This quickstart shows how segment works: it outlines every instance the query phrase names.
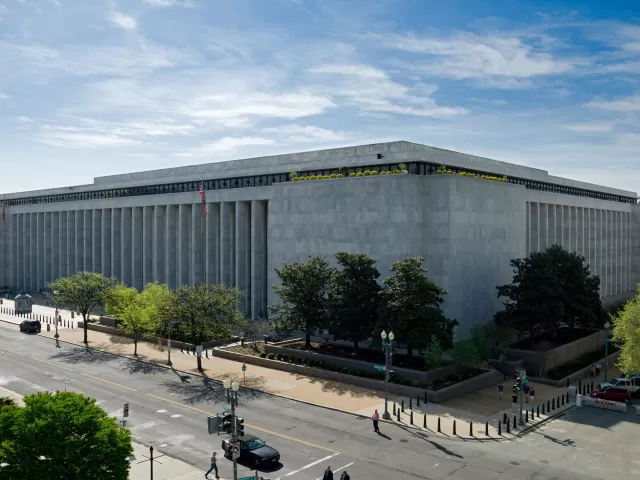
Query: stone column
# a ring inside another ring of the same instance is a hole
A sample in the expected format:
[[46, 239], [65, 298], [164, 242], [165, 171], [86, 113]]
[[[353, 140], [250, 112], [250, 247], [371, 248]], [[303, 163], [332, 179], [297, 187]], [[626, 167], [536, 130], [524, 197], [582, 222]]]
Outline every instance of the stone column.
[[155, 205], [153, 213], [153, 253], [152, 257], [153, 261], [153, 270], [152, 274], [153, 280], [161, 283], [165, 283], [165, 255], [166, 221], [165, 211], [166, 207], [162, 205]]
[[132, 286], [141, 291], [143, 288], [144, 275], [143, 277], [143, 257], [144, 253], [143, 244], [143, 211], [142, 207], [134, 207], [132, 214], [132, 271], [133, 281]]
[[242, 313], [246, 315], [250, 313], [251, 297], [251, 291], [249, 283], [251, 272], [251, 240], [250, 236], [251, 220], [250, 203], [241, 201], [235, 203], [235, 224], [236, 228], [235, 233], [235, 270], [236, 276], [235, 281], [235, 285], [243, 294], [238, 308]]
[[153, 220], [154, 206], [144, 206], [142, 214], [143, 218], [142, 239], [143, 276], [142, 289], [148, 283], [153, 282]]
[[204, 273], [204, 257], [203, 253], [205, 240], [203, 224], [204, 222], [204, 216], [201, 203], [191, 205], [191, 221], [190, 250], [190, 283], [196, 285], [201, 284], [205, 282]]
[[111, 227], [112, 223], [111, 216], [111, 208], [103, 208], [101, 214], [101, 270], [104, 276], [109, 277], [113, 275], [111, 268], [111, 258], [112, 254], [111, 247], [111, 241], [112, 231]]
[[52, 212], [44, 212], [44, 233], [43, 244], [44, 267], [42, 288], [46, 287], [47, 283], [51, 281], [52, 267]]
[[38, 212], [36, 215], [37, 246], [36, 281], [34, 285], [34, 291], [44, 287], [45, 269], [46, 264], [45, 259], [45, 225], [44, 212]]
[[12, 287], [18, 288], [20, 284], [18, 277], [19, 268], [18, 241], [19, 236], [18, 233], [20, 215], [10, 215], [11, 221], [10, 225], [11, 239], [12, 262], [11, 283]]
[[29, 286], [30, 290], [36, 290], [38, 287], [38, 213], [31, 213], [30, 216], [30, 273], [30, 278]]
[[0, 223], [0, 287], [8, 286], [10, 282], [11, 258], [10, 235], [10, 222], [11, 220], [10, 215], [6, 215], [6, 206], [5, 208], [5, 219], [4, 223]]
[[190, 209], [189, 205], [181, 204], [178, 208], [178, 285], [184, 285], [188, 284], [190, 280], [189, 271], [189, 217]]
[[[66, 242], [66, 211], [52, 213], [52, 250], [53, 254], [52, 263], [52, 271], [51, 275], [53, 281], [61, 277], [66, 276], [67, 249]], [[60, 274], [64, 265], [64, 274]]]
[[[67, 226], [66, 230], [67, 234], [67, 255], [66, 276], [71, 276], [76, 270], [76, 249], [75, 251], [76, 243], [76, 238], [75, 240], [76, 230], [75, 224], [76, 216], [75, 211], [71, 210], [66, 212], [66, 220]], [[61, 276], [63, 275], [61, 269]]]
[[205, 238], [206, 250], [205, 254], [206, 258], [206, 280], [207, 284], [215, 284], [220, 282], [219, 277], [220, 253], [220, 243], [219, 239], [220, 231], [220, 204], [216, 203], [209, 203], [207, 206], [208, 214], [206, 217], [206, 227]]
[[111, 275], [116, 277], [118, 280], [122, 281], [122, 268], [121, 264], [122, 256], [122, 208], [112, 208], [111, 213]]
[[132, 269], [132, 208], [127, 207], [122, 208], [121, 217], [122, 222], [121, 233], [121, 258], [122, 280], [127, 286], [133, 286]]
[[534, 202], [529, 202], [530, 213], [529, 216], [529, 229], [530, 233], [529, 244], [529, 252], [536, 252], [540, 251], [540, 227], [539, 223], [540, 219], [540, 212], [541, 204]]
[[94, 209], [92, 212], [92, 252], [91, 256], [92, 260], [92, 271], [98, 273], [102, 273], [102, 241], [103, 243], [102, 234], [102, 209]]
[[235, 235], [235, 203], [223, 202], [220, 205], [220, 248], [220, 275], [221, 283], [231, 286], [235, 286], [235, 243], [234, 239]]
[[178, 285], [177, 266], [177, 207], [174, 205], [166, 205], [166, 212], [165, 247], [165, 281], [169, 288], [173, 289]]
[[84, 232], [83, 251], [83, 269], [86, 271], [93, 271], [93, 246], [92, 242], [93, 226], [93, 210], [84, 210], [83, 227]]
[[19, 215], [19, 233], [18, 237], [19, 259], [19, 274], [20, 282], [19, 287], [22, 289], [29, 289], [29, 275], [30, 271], [29, 258], [30, 249], [29, 242], [29, 228], [30, 214], [24, 213]]
[[252, 201], [251, 208], [251, 294], [251, 318], [255, 319], [266, 316], [267, 290], [267, 203], [262, 201]]

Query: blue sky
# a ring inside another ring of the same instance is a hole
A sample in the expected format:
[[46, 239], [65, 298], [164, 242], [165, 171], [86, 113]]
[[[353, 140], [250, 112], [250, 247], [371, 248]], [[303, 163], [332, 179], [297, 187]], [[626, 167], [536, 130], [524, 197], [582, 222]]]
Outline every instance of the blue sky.
[[88, 183], [96, 176], [265, 155], [402, 139], [546, 169], [557, 175], [640, 191], [640, 4], [636, 1], [602, 1], [564, 2], [500, 0], [223, 0], [0, 0], [0, 193]]

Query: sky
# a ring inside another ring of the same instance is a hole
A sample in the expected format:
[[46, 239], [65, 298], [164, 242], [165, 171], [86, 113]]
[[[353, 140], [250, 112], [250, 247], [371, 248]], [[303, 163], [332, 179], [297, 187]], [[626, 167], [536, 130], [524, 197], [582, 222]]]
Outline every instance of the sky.
[[640, 190], [640, 3], [636, 1], [455, 0], [241, 0], [0, 0], [0, 193], [92, 183], [96, 176], [361, 144], [405, 140], [549, 170], [551, 174], [636, 191]]

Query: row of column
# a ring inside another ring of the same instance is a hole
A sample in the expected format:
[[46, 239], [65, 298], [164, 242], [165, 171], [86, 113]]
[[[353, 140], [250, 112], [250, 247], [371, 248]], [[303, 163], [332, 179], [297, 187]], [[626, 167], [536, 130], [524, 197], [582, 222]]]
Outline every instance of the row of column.
[[164, 205], [67, 211], [12, 214], [7, 222], [4, 242], [7, 249], [5, 272], [6, 282], [10, 286], [32, 290], [44, 289], [49, 281], [81, 271], [92, 271], [115, 277], [129, 285], [141, 290], [147, 283], [156, 281], [167, 284], [171, 288], [184, 284], [222, 283], [239, 288], [245, 294], [239, 310], [255, 318], [266, 314], [267, 290], [267, 202], [263, 201], [207, 203], [208, 214], [204, 214], [201, 204]]
[[584, 257], [592, 273], [599, 276], [601, 297], [605, 298], [628, 292], [635, 289], [632, 279], [631, 264], [632, 259], [631, 244], [631, 213], [598, 209], [529, 202], [528, 207], [527, 232], [527, 253], [542, 251], [554, 244], [559, 244], [570, 251], [576, 252]]

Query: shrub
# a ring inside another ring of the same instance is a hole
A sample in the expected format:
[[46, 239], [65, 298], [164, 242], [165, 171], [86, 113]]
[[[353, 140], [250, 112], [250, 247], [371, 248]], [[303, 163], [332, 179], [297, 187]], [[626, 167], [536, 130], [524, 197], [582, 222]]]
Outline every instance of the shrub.
[[377, 171], [371, 171], [371, 175], [377, 175], [380, 173]]
[[401, 170], [405, 170], [406, 168], [406, 164], [404, 163], [400, 163], [398, 166], [399, 169]]
[[268, 355], [264, 352], [263, 351], [260, 355], [260, 358], [266, 358], [267, 356]]
[[355, 175], [358, 176], [362, 176], [365, 174], [363, 172], [359, 172]]
[[348, 174], [350, 175], [347, 176], [351, 177], [355, 177], [356, 175], [356, 173], [352, 173], [354, 172]]
[[[402, 174], [407, 174], [408, 172], [408, 170], [404, 169], [402, 170], [401, 171]], [[469, 175], [472, 176], [474, 175]]]
[[290, 358], [288, 354], [283, 354], [282, 356], [282, 360], [288, 362], [290, 361]]
[[336, 174], [332, 174], [328, 176], [333, 179], [333, 178], [337, 178], [339, 176]]
[[364, 176], [368, 176], [372, 174], [371, 173], [370, 171], [364, 171], [363, 174]]
[[293, 180], [296, 178], [297, 178], [298, 174], [294, 171], [289, 174], [290, 179]]
[[393, 173], [396, 174], [400, 174], [401, 172], [401, 171], [397, 169], [396, 171], [395, 169]]
[[324, 179], [329, 179], [331, 178], [330, 175], [325, 175], [321, 177]]
[[282, 360], [282, 355], [281, 353], [277, 353], [275, 356], [276, 359], [278, 360]]
[[273, 360], [275, 359], [275, 354], [271, 353], [270, 352], [267, 356], [268, 359]]
[[297, 182], [295, 181], [300, 181], [300, 178], [298, 177], [294, 177], [293, 176], [292, 181]]
[[315, 180], [319, 178], [318, 176], [312, 175], [313, 176], [309, 176], [308, 179], [311, 180]]

